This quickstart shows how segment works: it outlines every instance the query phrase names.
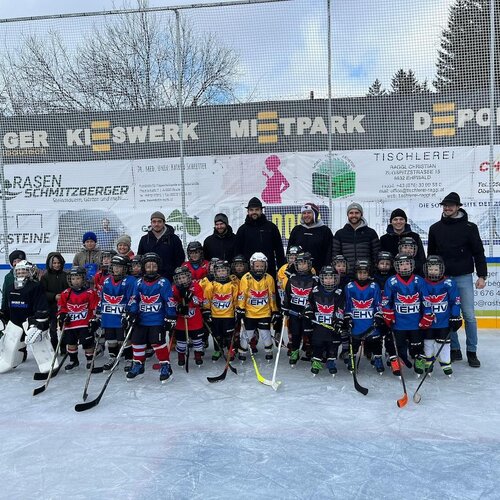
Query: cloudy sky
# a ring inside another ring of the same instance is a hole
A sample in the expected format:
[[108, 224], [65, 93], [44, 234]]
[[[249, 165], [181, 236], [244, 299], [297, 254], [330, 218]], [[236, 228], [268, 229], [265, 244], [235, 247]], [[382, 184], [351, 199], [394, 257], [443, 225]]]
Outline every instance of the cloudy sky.
[[[197, 30], [215, 32], [221, 43], [233, 48], [240, 58], [240, 97], [243, 102], [248, 99], [307, 98], [312, 90], [318, 98], [327, 93], [327, 23], [326, 0], [292, 0], [287, 2], [261, 5], [228, 6], [183, 11]], [[434, 77], [440, 35], [447, 22], [449, 8], [456, 0], [421, 0], [417, 1], [385, 0], [331, 0], [332, 12], [333, 94], [339, 96], [364, 95], [372, 82], [378, 77], [386, 88], [390, 86], [390, 78], [400, 68], [414, 70], [419, 80], [427, 79], [431, 84]], [[89, 0], [81, 1], [55, 0], [0, 0], [0, 19], [80, 12], [109, 10], [122, 5], [121, 0]], [[75, 44], [89, 32], [95, 20], [82, 18], [35, 23], [0, 24], [0, 36], [10, 50], [17, 46], [20, 32], [60, 30], [64, 38]], [[207, 0], [150, 0], [150, 6], [169, 6], [211, 3]]]

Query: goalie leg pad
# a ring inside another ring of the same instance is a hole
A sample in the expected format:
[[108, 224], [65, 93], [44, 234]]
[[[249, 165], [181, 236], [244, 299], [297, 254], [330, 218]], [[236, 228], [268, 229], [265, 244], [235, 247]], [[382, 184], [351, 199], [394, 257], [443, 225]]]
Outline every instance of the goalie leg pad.
[[4, 334], [0, 340], [0, 373], [4, 373], [14, 368], [20, 364], [25, 360], [24, 357], [26, 344], [21, 340], [24, 334], [23, 329], [9, 321], [3, 333]]

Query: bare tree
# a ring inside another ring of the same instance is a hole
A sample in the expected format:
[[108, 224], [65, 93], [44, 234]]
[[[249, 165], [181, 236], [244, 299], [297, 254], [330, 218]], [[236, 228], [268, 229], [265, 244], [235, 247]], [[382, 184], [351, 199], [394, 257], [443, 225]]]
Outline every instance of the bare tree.
[[[43, 37], [33, 35], [24, 37], [17, 51], [5, 50], [0, 63], [0, 84], [7, 99], [6, 111], [18, 115], [76, 111], [152, 109], [177, 105], [179, 70], [177, 63], [176, 28], [174, 15], [162, 15], [146, 11], [147, 0], [135, 0], [141, 12], [109, 16], [101, 26], [95, 26], [78, 46], [68, 46], [58, 31], [51, 31]], [[181, 35], [182, 101], [183, 105], [200, 105], [231, 102], [235, 88], [239, 60], [234, 51], [222, 45], [214, 33], [197, 33], [185, 17], [181, 17], [180, 30]]]

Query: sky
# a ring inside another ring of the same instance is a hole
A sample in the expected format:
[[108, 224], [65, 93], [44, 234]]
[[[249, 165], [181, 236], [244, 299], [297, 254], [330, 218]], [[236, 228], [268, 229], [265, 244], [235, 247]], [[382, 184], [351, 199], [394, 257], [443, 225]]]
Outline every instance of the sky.
[[[182, 11], [201, 32], [213, 31], [222, 45], [231, 47], [239, 55], [239, 98], [243, 101], [253, 99], [308, 98], [312, 90], [317, 98], [327, 96], [327, 21], [326, 0], [294, 0], [287, 2]], [[378, 77], [384, 88], [389, 88], [391, 76], [399, 69], [413, 69], [418, 80], [432, 82], [435, 72], [440, 36], [447, 23], [449, 7], [456, 0], [420, 0], [416, 2], [357, 0], [332, 0], [332, 88], [334, 96], [342, 97], [365, 94], [372, 82]], [[109, 10], [122, 5], [122, 1], [102, 0], [87, 0], [80, 2], [61, 0], [18, 0], [14, 2], [0, 0], [0, 19], [80, 12]], [[75, 33], [85, 33], [93, 21], [82, 18], [81, 23], [74, 20], [64, 23], [59, 19], [51, 28], [67, 30], [69, 36], [76, 37]], [[150, 7], [212, 3], [207, 0], [150, 0]], [[9, 31], [9, 36], [15, 48], [18, 42], [15, 32]], [[4, 27], [0, 24], [0, 36]]]

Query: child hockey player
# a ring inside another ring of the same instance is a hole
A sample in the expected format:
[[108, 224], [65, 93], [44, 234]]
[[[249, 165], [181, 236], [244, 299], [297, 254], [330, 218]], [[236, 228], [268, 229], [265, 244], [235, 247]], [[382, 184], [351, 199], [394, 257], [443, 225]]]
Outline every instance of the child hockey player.
[[68, 273], [68, 279], [69, 287], [61, 295], [58, 302], [58, 320], [61, 330], [64, 325], [64, 333], [67, 352], [69, 356], [70, 362], [65, 366], [65, 370], [68, 372], [73, 370], [79, 366], [78, 353], [78, 345], [80, 344], [84, 350], [87, 363], [86, 368], [90, 368], [93, 355], [94, 345], [94, 337], [89, 328], [89, 322], [93, 319], [98, 302], [98, 297], [96, 292], [88, 288], [86, 280], [86, 269], [82, 266], [73, 266]]
[[215, 349], [211, 359], [216, 362], [222, 355], [221, 349], [229, 347], [235, 328], [235, 310], [238, 294], [238, 284], [230, 279], [230, 267], [227, 261], [220, 260], [215, 266], [214, 273], [214, 281], [208, 283], [204, 291], [204, 295], [203, 314], [204, 320], [211, 328], [214, 339], [214, 345]]
[[400, 239], [398, 246], [398, 253], [408, 255], [414, 259], [415, 263], [415, 267], [414, 272], [418, 275], [422, 275], [424, 262], [425, 254], [423, 255], [421, 260], [417, 260], [418, 246], [416, 242], [413, 238], [409, 236], [405, 236]]
[[231, 280], [235, 281], [238, 286], [242, 277], [249, 271], [248, 262], [243, 255], [236, 255], [233, 259], [231, 266]]
[[142, 273], [142, 256], [140, 255], [134, 255], [134, 256], [130, 261], [130, 275], [137, 279], [141, 277]]
[[109, 269], [112, 257], [117, 254], [113, 249], [108, 251], [101, 251], [101, 261], [99, 271], [95, 274], [94, 281], [94, 288], [99, 295], [105, 280], [109, 275]]
[[348, 276], [349, 267], [346, 259], [343, 255], [335, 255], [332, 261], [332, 265], [337, 271], [339, 275], [339, 287], [344, 288], [350, 280]]
[[[349, 334], [354, 358], [362, 342], [366, 345], [366, 350], [372, 353], [373, 363], [378, 373], [382, 374], [385, 370], [382, 358], [382, 336], [380, 331], [375, 325], [376, 313], [380, 312], [381, 304], [381, 291], [377, 283], [370, 279], [370, 265], [369, 260], [356, 260], [355, 267], [355, 278], [345, 287], [345, 315], [344, 326]], [[349, 368], [353, 370], [353, 359], [350, 359]]]
[[175, 319], [175, 310], [172, 304], [172, 288], [170, 282], [159, 274], [161, 267], [161, 258], [155, 253], [151, 252], [145, 254], [142, 259], [142, 277], [135, 282], [133, 295], [127, 309], [124, 324], [125, 329], [133, 326], [132, 336], [133, 364], [126, 376], [128, 381], [133, 380], [144, 373], [145, 352], [148, 342], [154, 350], [160, 365], [160, 380], [163, 384], [172, 378], [172, 372], [170, 361], [170, 355], [166, 340], [166, 330], [171, 332]]
[[291, 246], [288, 250], [286, 255], [287, 263], [282, 266], [278, 271], [277, 276], [277, 289], [282, 304], [285, 296], [285, 290], [289, 277], [296, 272], [295, 266], [296, 256], [303, 252], [301, 246]]
[[[112, 369], [121, 346], [124, 340], [124, 330], [122, 324], [122, 317], [125, 312], [125, 309], [133, 295], [136, 281], [133, 277], [127, 275], [129, 260], [126, 256], [116, 255], [112, 257], [109, 268], [109, 275], [104, 282], [99, 295], [99, 304], [97, 310], [97, 318], [91, 321], [91, 332], [101, 326], [104, 331], [104, 338], [108, 345], [109, 359], [103, 366], [104, 371], [108, 371]], [[132, 347], [124, 348], [125, 359], [130, 360], [128, 364], [130, 369], [130, 363], [132, 359]]]
[[310, 361], [312, 353], [310, 338], [312, 331], [312, 325], [308, 319], [303, 316], [304, 311], [308, 304], [309, 295], [317, 282], [317, 278], [312, 273], [312, 260], [310, 252], [302, 252], [297, 255], [294, 264], [296, 272], [289, 277], [285, 290], [283, 305], [283, 313], [288, 316], [288, 327], [291, 338], [291, 351], [289, 360], [289, 364], [293, 367], [297, 362], [299, 358], [301, 343], [302, 341], [302, 348], [305, 353], [304, 360]]
[[266, 360], [271, 360], [273, 356], [273, 346], [270, 329], [271, 324], [282, 318], [278, 311], [276, 300], [274, 279], [267, 273], [267, 258], [262, 252], [255, 252], [250, 259], [250, 272], [246, 273], [241, 280], [238, 298], [237, 321], [244, 320], [244, 328], [241, 332], [238, 358], [242, 361], [246, 360], [249, 344], [257, 329], [264, 344]]
[[435, 319], [431, 327], [425, 331], [424, 348], [425, 354], [426, 370], [430, 368], [440, 347], [442, 346], [439, 357], [439, 363], [446, 375], [451, 376], [452, 372], [450, 346], [450, 337], [449, 333], [458, 331], [462, 324], [459, 293], [455, 280], [444, 276], [445, 267], [441, 256], [430, 255], [423, 266], [424, 274], [428, 289], [427, 301], [431, 304]]
[[191, 273], [187, 267], [182, 266], [175, 269], [174, 274], [173, 298], [172, 303], [176, 309], [177, 313], [177, 318], [175, 328], [176, 348], [178, 355], [178, 365], [183, 367], [186, 363], [187, 342], [192, 341], [196, 366], [201, 366], [203, 363], [203, 351], [204, 347], [203, 336], [203, 320], [201, 310], [203, 303], [203, 291], [199, 283], [193, 281]]
[[[394, 260], [396, 275], [389, 278], [386, 283], [383, 296], [383, 317], [388, 327], [393, 329], [400, 358], [411, 368], [411, 364], [407, 357], [407, 350], [414, 359], [414, 370], [419, 375], [424, 372], [425, 366], [422, 329], [427, 329], [432, 325], [434, 318], [430, 305], [425, 298], [428, 294], [428, 289], [423, 278], [413, 273], [414, 267], [414, 260], [411, 256], [403, 254], [397, 254]], [[390, 353], [391, 367], [395, 375], [400, 375], [400, 360], [396, 358], [396, 353]]]
[[339, 276], [337, 271], [331, 266], [324, 266], [319, 272], [319, 284], [315, 285], [309, 296], [309, 301], [304, 313], [307, 318], [313, 322], [312, 344], [313, 354], [311, 371], [315, 376], [323, 367], [323, 358], [327, 358], [326, 365], [329, 373], [333, 375], [337, 374], [336, 360], [341, 339], [340, 334], [342, 327], [344, 315], [344, 293], [342, 289], [338, 288]]
[[209, 262], [203, 259], [203, 247], [199, 241], [193, 241], [188, 244], [187, 248], [187, 252], [188, 260], [181, 265], [187, 267], [191, 273], [193, 281], [199, 282], [208, 275]]

